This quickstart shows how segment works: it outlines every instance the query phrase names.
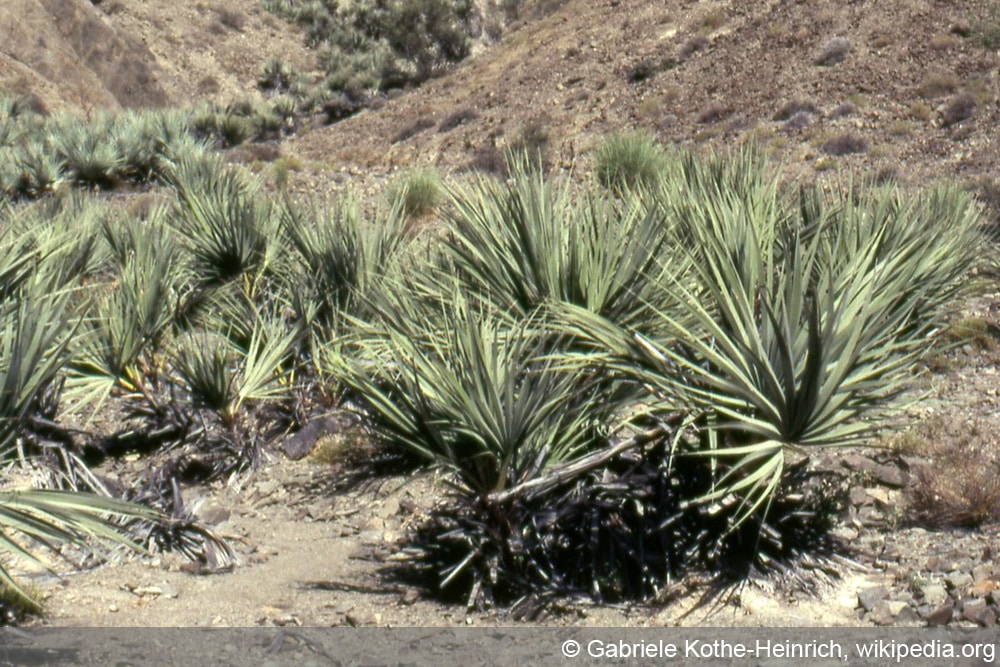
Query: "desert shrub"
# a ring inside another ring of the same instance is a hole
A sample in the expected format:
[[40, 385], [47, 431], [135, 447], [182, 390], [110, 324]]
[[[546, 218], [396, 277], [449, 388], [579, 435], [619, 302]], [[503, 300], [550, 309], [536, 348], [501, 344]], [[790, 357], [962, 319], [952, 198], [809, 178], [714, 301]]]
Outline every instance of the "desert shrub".
[[530, 529], [532, 517], [519, 512], [516, 502], [495, 501], [493, 497], [595, 448], [601, 431], [602, 403], [589, 400], [587, 374], [559, 367], [532, 318], [520, 322], [458, 290], [449, 292], [446, 280], [431, 287], [433, 293], [423, 299], [396, 289], [402, 297], [388, 300], [381, 309], [385, 317], [365, 343], [376, 362], [368, 367], [354, 365], [345, 370], [346, 382], [364, 400], [383, 439], [453, 473], [455, 490], [450, 505], [460, 522], [434, 531], [430, 551], [436, 587], [447, 590], [457, 587], [474, 603], [482, 604], [531, 577], [531, 565], [522, 557], [522, 532]]
[[466, 0], [398, 0], [394, 2], [359, 3], [353, 10], [354, 25], [370, 36], [383, 38], [412, 71], [412, 80], [419, 82], [431, 77], [447, 64], [465, 59], [469, 52], [470, 21], [473, 17], [474, 4]]
[[840, 104], [829, 113], [830, 120], [835, 120], [851, 116], [857, 113], [858, 110], [856, 105], [850, 102], [846, 102]]
[[927, 76], [918, 84], [917, 91], [920, 96], [926, 99], [932, 99], [946, 96], [954, 93], [958, 85], [958, 81], [954, 75], [946, 74], [932, 74]]
[[965, 31], [969, 37], [971, 37], [974, 43], [983, 48], [993, 50], [1000, 49], [1000, 4], [992, 2], [987, 6], [986, 16], [980, 19], [973, 21], [974, 28]]
[[421, 132], [434, 126], [434, 122], [428, 118], [419, 118], [401, 129], [392, 139], [392, 143], [399, 143], [409, 139]]
[[242, 32], [246, 22], [246, 17], [241, 12], [222, 6], [212, 7], [212, 10], [215, 14], [219, 23], [223, 26], [231, 30]]
[[960, 123], [971, 118], [975, 115], [977, 104], [976, 96], [971, 93], [965, 92], [954, 97], [946, 106], [942, 114], [942, 127], [948, 127]]
[[802, 113], [813, 115], [818, 114], [818, 109], [813, 103], [802, 100], [794, 100], [784, 104], [772, 118], [776, 121], [786, 121], [797, 114]]
[[403, 176], [394, 188], [393, 198], [398, 201], [401, 209], [408, 217], [415, 218], [427, 216], [435, 212], [443, 199], [444, 191], [440, 176], [434, 169], [416, 169]]
[[678, 52], [678, 56], [680, 60], [686, 60], [695, 54], [708, 48], [711, 43], [709, 39], [702, 35], [697, 35], [687, 39]]
[[465, 107], [457, 110], [447, 116], [440, 124], [438, 129], [440, 133], [446, 133], [464, 124], [471, 122], [479, 117], [478, 112], [471, 108]]
[[677, 66], [678, 62], [672, 58], [662, 57], [649, 57], [641, 60], [629, 67], [626, 71], [626, 78], [631, 83], [638, 83], [654, 77], [655, 75], [673, 68]]
[[836, 156], [840, 156], [859, 153], [865, 153], [868, 149], [868, 142], [862, 137], [851, 132], [845, 132], [829, 138], [822, 143], [821, 148], [827, 155]]
[[508, 148], [509, 152], [523, 157], [540, 169], [547, 169], [550, 163], [549, 154], [551, 138], [542, 120], [536, 119], [527, 122], [521, 126]]
[[652, 186], [660, 176], [660, 171], [664, 165], [664, 153], [651, 135], [639, 132], [610, 136], [597, 150], [594, 156], [597, 179], [605, 187], [619, 193], [634, 189]]
[[291, 3], [264, 2], [264, 7], [303, 27], [308, 45], [321, 47], [320, 64], [327, 74], [324, 85], [334, 92], [343, 92], [356, 102], [360, 101], [363, 91], [379, 92], [413, 83], [419, 83], [437, 74], [450, 64], [462, 60], [468, 55], [478, 16], [471, 0], [366, 0], [341, 7], [333, 0], [300, 0]]
[[805, 111], [801, 111], [796, 113], [785, 121], [783, 128], [786, 132], [792, 132], [800, 130], [810, 125], [813, 121], [813, 115]]
[[724, 104], [714, 104], [698, 113], [696, 120], [699, 124], [709, 124], [716, 123], [730, 116], [733, 112], [733, 108]]
[[908, 519], [913, 523], [934, 528], [949, 527], [974, 528], [1000, 520], [1000, 481], [995, 473], [1000, 463], [991, 451], [992, 426], [975, 420], [962, 420], [962, 423], [930, 423], [921, 429], [926, 446], [916, 454], [926, 460], [915, 465], [912, 478], [906, 489]]
[[825, 43], [819, 55], [814, 59], [813, 63], [818, 66], [828, 67], [839, 63], [843, 61], [851, 50], [852, 46], [850, 40], [844, 37], [834, 37]]

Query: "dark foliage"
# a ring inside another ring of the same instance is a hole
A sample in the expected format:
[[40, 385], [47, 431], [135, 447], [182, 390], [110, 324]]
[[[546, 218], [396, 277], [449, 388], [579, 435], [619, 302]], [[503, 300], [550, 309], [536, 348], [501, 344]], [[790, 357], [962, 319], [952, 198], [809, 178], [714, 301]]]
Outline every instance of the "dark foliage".
[[446, 133], [462, 125], [477, 119], [480, 115], [473, 108], [464, 107], [455, 111], [442, 121], [438, 129], [440, 133]]
[[666, 436], [647, 446], [623, 453], [600, 468], [540, 494], [525, 493], [503, 503], [461, 502], [442, 509], [418, 531], [415, 542], [421, 555], [397, 571], [405, 578], [435, 589], [454, 600], [464, 599], [471, 605], [509, 604], [525, 596], [540, 599], [548, 595], [586, 596], [603, 603], [640, 600], [653, 601], [668, 595], [669, 582], [694, 574], [723, 583], [756, 573], [789, 575], [792, 563], [803, 569], [791, 576], [804, 588], [812, 587], [832, 555], [847, 549], [828, 534], [835, 516], [843, 509], [844, 489], [832, 478], [811, 472], [804, 461], [785, 472], [781, 491], [771, 504], [771, 523], [760, 513], [735, 531], [727, 524], [729, 513], [709, 505], [691, 505], [684, 501], [709, 492], [715, 478], [705, 458], [671, 455]]
[[829, 139], [822, 144], [822, 149], [826, 154], [834, 156], [842, 156], [852, 154], [863, 153], [868, 150], [868, 142], [862, 137], [848, 131], [847, 133], [839, 134]]
[[964, 92], [953, 98], [945, 108], [942, 117], [942, 126], [947, 127], [958, 124], [971, 118], [975, 115], [977, 104], [975, 96], [969, 92]]

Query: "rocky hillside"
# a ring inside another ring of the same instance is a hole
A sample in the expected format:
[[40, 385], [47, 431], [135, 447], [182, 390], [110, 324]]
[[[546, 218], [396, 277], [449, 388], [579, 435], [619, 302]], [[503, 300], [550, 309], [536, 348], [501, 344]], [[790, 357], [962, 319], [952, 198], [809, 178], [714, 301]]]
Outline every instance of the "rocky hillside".
[[459, 168], [488, 158], [491, 149], [521, 142], [547, 146], [553, 163], [566, 169], [581, 163], [601, 136], [628, 126], [648, 130], [664, 141], [692, 145], [732, 145], [752, 138], [777, 152], [790, 169], [810, 175], [846, 165], [916, 183], [939, 177], [977, 178], [995, 173], [1000, 153], [996, 135], [1000, 30], [996, 3], [829, 1], [566, 0], [535, 3], [532, 17], [511, 26], [503, 40], [444, 77], [339, 124], [299, 136], [294, 143], [300, 154], [328, 165], [345, 165], [359, 172], [417, 164]]
[[260, 8], [256, 0], [235, 0], [210, 4], [199, 0], [178, 0], [168, 4], [138, 0], [8, 0], [0, 4], [0, 91], [35, 95], [47, 109], [67, 107], [78, 109], [184, 105], [203, 99], [226, 100], [253, 93], [257, 74], [269, 56], [275, 54], [302, 69], [309, 69], [313, 60], [296, 31]]
[[[369, 177], [403, 166], [430, 165], [451, 169], [495, 163], [498, 149], [519, 143], [545, 149], [554, 165], [567, 169], [587, 165], [587, 154], [600, 137], [625, 127], [653, 131], [662, 141], [696, 145], [734, 144], [753, 139], [773, 150], [793, 172], [809, 175], [848, 166], [914, 183], [954, 176], [979, 185], [996, 172], [1000, 151], [995, 133], [1000, 95], [1000, 3], [989, 0], [963, 2], [788, 0], [524, 0], [500, 42], [486, 47], [450, 73], [337, 124], [303, 131], [282, 150], [302, 158], [306, 167], [297, 185], [308, 189], [342, 169]], [[36, 94], [47, 108], [184, 105], [200, 99], [228, 100], [256, 93], [254, 80], [266, 59], [276, 55], [302, 73], [315, 67], [315, 54], [304, 47], [302, 35], [252, 0], [213, 3], [202, 0], [177, 0], [168, 7], [144, 0], [8, 0], [0, 8], [0, 90]]]

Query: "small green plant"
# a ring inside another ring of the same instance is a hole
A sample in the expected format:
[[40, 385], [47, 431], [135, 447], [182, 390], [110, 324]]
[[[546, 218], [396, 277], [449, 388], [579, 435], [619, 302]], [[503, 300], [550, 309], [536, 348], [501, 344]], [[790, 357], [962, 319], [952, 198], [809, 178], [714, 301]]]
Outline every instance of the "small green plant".
[[599, 183], [610, 190], [620, 193], [642, 188], [649, 188], [660, 178], [665, 160], [663, 151], [651, 135], [641, 132], [632, 132], [610, 136], [596, 151], [594, 157], [596, 175]]
[[444, 196], [444, 190], [440, 176], [434, 169], [415, 169], [404, 175], [400, 180], [394, 196], [400, 203], [401, 210], [410, 218], [419, 218], [433, 214], [439, 206]]

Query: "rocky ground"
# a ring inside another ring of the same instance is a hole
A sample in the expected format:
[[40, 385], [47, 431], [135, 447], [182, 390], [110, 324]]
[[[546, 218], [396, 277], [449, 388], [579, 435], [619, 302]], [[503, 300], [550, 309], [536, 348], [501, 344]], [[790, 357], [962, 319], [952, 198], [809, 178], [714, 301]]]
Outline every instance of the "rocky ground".
[[[951, 625], [993, 627], [1000, 616], [1000, 528], [994, 523], [972, 528], [946, 527], [946, 523], [974, 523], [977, 510], [996, 513], [1000, 493], [978, 499], [991, 504], [981, 508], [968, 488], [996, 488], [1000, 401], [996, 387], [1000, 358], [990, 337], [966, 342], [932, 360], [934, 370], [917, 379], [912, 407], [901, 417], [909, 426], [883, 441], [883, 447], [824, 452], [816, 465], [842, 475], [848, 489], [846, 506], [835, 532], [847, 546], [833, 576], [809, 593], [771, 578], [746, 584], [704, 604], [705, 587], [694, 586], [668, 604], [605, 606], [567, 600], [527, 618], [509, 610], [467, 611], [463, 606], [440, 601], [400, 579], [397, 565], [406, 558], [406, 539], [440, 492], [443, 481], [432, 472], [403, 475], [372, 471], [372, 452], [361, 432], [335, 429], [334, 420], [291, 447], [275, 443], [270, 462], [257, 472], [229, 484], [185, 489], [185, 501], [204, 523], [229, 539], [239, 557], [236, 566], [209, 573], [173, 553], [123, 557], [98, 567], [76, 571], [58, 581], [48, 576], [35, 577], [46, 598], [46, 615], [29, 623], [59, 626], [431, 626], [532, 624], [638, 626], [684, 625], [787, 626]], [[980, 469], [954, 490], [955, 466], [971, 462]], [[127, 476], [144, 463], [139, 459], [119, 462], [111, 473]], [[978, 304], [974, 317], [989, 318], [992, 299]], [[290, 461], [282, 451], [312, 450], [305, 458]]]

